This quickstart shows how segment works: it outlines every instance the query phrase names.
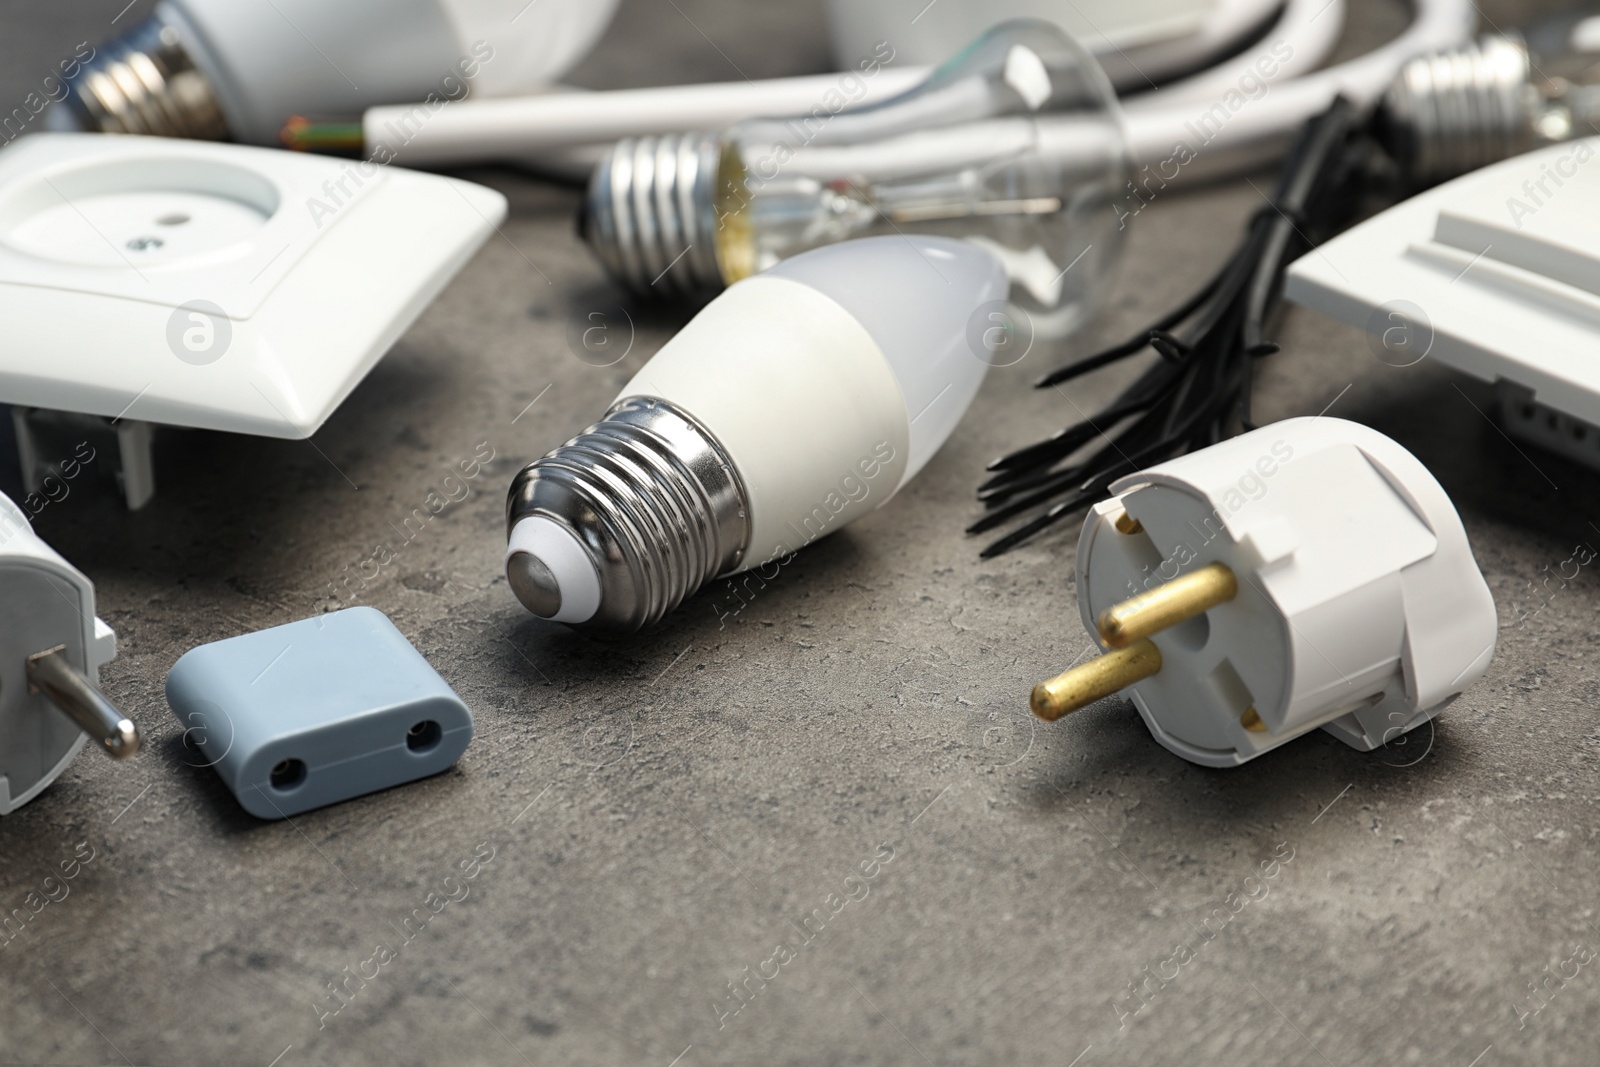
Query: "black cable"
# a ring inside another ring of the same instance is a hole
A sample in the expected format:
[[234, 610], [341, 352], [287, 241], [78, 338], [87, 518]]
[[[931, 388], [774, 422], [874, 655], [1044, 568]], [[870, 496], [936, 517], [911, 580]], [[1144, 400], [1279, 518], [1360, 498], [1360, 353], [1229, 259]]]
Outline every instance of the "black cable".
[[[1045, 389], [1148, 351], [1159, 357], [1102, 412], [1084, 417], [1048, 438], [990, 462], [991, 477], [978, 488], [987, 513], [968, 528], [969, 534], [991, 530], [1044, 506], [1042, 511], [982, 550], [984, 559], [1001, 554], [1063, 519], [1091, 507], [1122, 476], [1252, 428], [1250, 399], [1254, 362], [1278, 350], [1264, 335], [1281, 297], [1283, 275], [1292, 260], [1354, 217], [1370, 184], [1372, 144], [1359, 114], [1341, 97], [1302, 130], [1280, 174], [1269, 203], [1252, 217], [1244, 236], [1217, 273], [1196, 293], [1128, 340], [1044, 376], [1034, 385]], [[1098, 440], [1103, 444], [1081, 460], [1071, 458]]]

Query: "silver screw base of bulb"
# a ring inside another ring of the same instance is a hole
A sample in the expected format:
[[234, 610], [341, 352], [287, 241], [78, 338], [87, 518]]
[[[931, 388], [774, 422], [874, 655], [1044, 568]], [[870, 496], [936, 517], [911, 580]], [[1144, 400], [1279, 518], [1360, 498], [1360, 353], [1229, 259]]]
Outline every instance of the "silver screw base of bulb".
[[[747, 548], [750, 530], [748, 496], [733, 464], [714, 437], [690, 417], [664, 400], [633, 397], [620, 402], [598, 423], [518, 472], [508, 495], [508, 532], [525, 517], [541, 516], [562, 525], [577, 537], [600, 575], [600, 608], [584, 626], [627, 633], [654, 623], [713, 578], [737, 566]], [[527, 553], [516, 553], [507, 561], [508, 581], [526, 607], [540, 616], [550, 618], [561, 599], [548, 588], [549, 569]]]
[[592, 174], [579, 231], [612, 277], [639, 294], [668, 296], [716, 291], [724, 286], [715, 251], [716, 214], [715, 197], [722, 144], [712, 135], [690, 133], [622, 139], [607, 153]]
[[179, 29], [153, 15], [108, 44], [71, 79], [65, 101], [81, 128], [92, 132], [136, 134], [216, 140], [231, 138], [213, 89], [185, 47]]
[[1461, 48], [1419, 57], [1405, 64], [1382, 102], [1394, 151], [1410, 178], [1420, 183], [1431, 183], [1459, 175], [1525, 150], [1533, 144], [1532, 123], [1538, 96], [1532, 85], [1529, 54], [1521, 39], [1507, 36], [1490, 36]]

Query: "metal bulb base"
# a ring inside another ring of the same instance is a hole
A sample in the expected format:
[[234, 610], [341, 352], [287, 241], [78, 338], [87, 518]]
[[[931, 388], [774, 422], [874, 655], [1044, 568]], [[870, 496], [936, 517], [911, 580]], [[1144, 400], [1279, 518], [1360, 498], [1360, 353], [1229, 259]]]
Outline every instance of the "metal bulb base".
[[1383, 100], [1384, 137], [1409, 179], [1418, 184], [1433, 184], [1525, 151], [1537, 142], [1534, 119], [1538, 109], [1538, 93], [1532, 84], [1529, 52], [1520, 38], [1491, 36], [1458, 49], [1419, 57], [1405, 64]]
[[[660, 399], [634, 397], [621, 401], [598, 423], [518, 472], [508, 496], [508, 534], [523, 519], [539, 516], [557, 523], [576, 538], [599, 576], [600, 602], [594, 615], [577, 626], [628, 633], [654, 623], [718, 575], [737, 568], [744, 555], [750, 535], [748, 495], [733, 464], [711, 433], [673, 405]], [[543, 618], [554, 618], [562, 606], [562, 592], [548, 565], [526, 552], [513, 552], [506, 564], [509, 585], [526, 608]]]
[[715, 237], [719, 224], [715, 200], [722, 144], [712, 135], [692, 133], [622, 139], [602, 159], [591, 176], [579, 231], [613, 279], [639, 294], [670, 296], [715, 292], [727, 284], [718, 263]]
[[214, 140], [232, 139], [212, 85], [195, 64], [178, 28], [153, 15], [106, 45], [70, 80], [64, 101], [81, 129], [91, 132], [132, 134]]

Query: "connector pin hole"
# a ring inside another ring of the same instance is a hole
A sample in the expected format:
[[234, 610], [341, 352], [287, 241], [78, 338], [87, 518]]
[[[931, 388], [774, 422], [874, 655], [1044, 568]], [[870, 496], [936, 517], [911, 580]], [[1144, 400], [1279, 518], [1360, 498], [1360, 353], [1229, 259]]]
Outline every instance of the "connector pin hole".
[[296, 787], [304, 782], [307, 772], [305, 763], [299, 759], [290, 758], [281, 761], [272, 768], [269, 777], [269, 782], [273, 789], [280, 791], [286, 791]]
[[1133, 517], [1126, 511], [1121, 511], [1114, 521], [1115, 528], [1124, 535], [1131, 535], [1142, 533], [1144, 528], [1139, 520]]
[[424, 720], [412, 726], [408, 731], [406, 737], [407, 747], [414, 752], [426, 752], [437, 746], [442, 739], [442, 729], [439, 723], [433, 720]]

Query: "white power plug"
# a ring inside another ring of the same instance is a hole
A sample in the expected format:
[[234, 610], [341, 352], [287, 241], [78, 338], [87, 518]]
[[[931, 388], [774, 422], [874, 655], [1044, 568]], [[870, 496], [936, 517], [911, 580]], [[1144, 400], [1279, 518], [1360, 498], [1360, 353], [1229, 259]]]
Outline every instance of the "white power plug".
[[1160, 744], [1191, 762], [1218, 767], [1238, 765], [1319, 726], [1357, 749], [1372, 750], [1429, 720], [1486, 671], [1498, 632], [1495, 608], [1456, 511], [1439, 483], [1408, 450], [1370, 428], [1332, 418], [1301, 418], [1273, 424], [1121, 479], [1086, 521], [1077, 550], [1077, 591], [1084, 625], [1109, 652], [1034, 688], [1031, 706], [1041, 718], [1052, 719], [1124, 689]]
[[111, 705], [95, 688], [99, 668], [116, 656], [114, 631], [95, 615], [94, 589], [89, 579], [38, 538], [20, 508], [0, 494], [0, 626], [0, 815], [8, 814], [35, 797], [64, 771], [89, 736], [115, 759], [137, 753], [140, 741], [134, 723]]

